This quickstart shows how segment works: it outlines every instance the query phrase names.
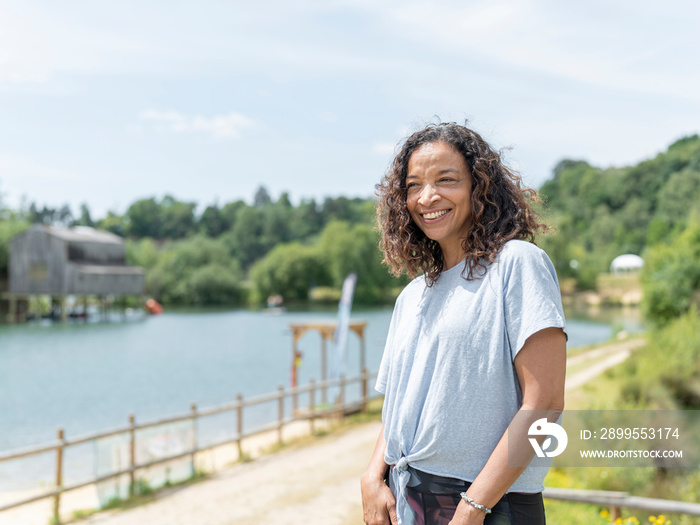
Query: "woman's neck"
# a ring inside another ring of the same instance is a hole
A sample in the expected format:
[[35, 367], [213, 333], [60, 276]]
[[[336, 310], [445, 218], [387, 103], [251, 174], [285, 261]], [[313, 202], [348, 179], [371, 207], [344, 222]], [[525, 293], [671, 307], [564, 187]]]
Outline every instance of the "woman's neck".
[[447, 249], [441, 246], [442, 250], [444, 267], [443, 266], [443, 270], [447, 270], [455, 266], [460, 263], [464, 260], [466, 254], [461, 245], [457, 247], [451, 246]]

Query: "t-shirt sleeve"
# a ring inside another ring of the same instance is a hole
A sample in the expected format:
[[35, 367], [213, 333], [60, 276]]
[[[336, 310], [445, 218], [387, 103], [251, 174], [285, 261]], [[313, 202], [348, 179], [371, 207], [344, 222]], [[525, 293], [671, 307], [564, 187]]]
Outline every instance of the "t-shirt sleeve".
[[387, 381], [390, 373], [393, 350], [394, 336], [398, 322], [399, 313], [398, 312], [401, 298], [399, 297], [394, 308], [392, 315], [382, 358], [378, 372], [377, 380], [375, 386], [375, 390], [385, 395], [386, 391]]
[[531, 243], [521, 241], [507, 244], [505, 248], [503, 270], [505, 323], [513, 361], [531, 335], [545, 328], [558, 327], [565, 329], [565, 323], [558, 280], [553, 264], [545, 252]]

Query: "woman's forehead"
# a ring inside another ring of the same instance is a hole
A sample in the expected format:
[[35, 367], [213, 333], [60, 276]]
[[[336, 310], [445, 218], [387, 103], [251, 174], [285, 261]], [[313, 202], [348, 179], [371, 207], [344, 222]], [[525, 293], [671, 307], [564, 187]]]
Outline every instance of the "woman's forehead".
[[444, 142], [429, 142], [418, 147], [411, 155], [408, 162], [408, 171], [407, 175], [411, 175], [415, 171], [420, 171], [444, 168], [449, 166], [461, 170], [468, 170], [467, 164], [464, 158], [460, 152], [452, 146]]

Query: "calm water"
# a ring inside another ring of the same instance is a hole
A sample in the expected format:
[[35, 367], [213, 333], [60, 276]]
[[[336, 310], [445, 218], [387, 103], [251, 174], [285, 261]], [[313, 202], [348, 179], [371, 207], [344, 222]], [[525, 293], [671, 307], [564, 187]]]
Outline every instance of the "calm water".
[[[288, 386], [290, 378], [291, 342], [290, 323], [335, 319], [335, 313], [290, 312], [277, 315], [247, 311], [168, 313], [154, 317], [134, 316], [121, 321], [59, 324], [47, 322], [18, 325], [0, 325], [0, 451], [54, 440], [57, 428], [63, 427], [68, 438], [101, 430], [124, 426], [131, 412], [140, 421], [187, 413], [192, 402], [203, 408], [232, 401], [239, 392], [246, 396], [274, 391], [278, 385]], [[614, 323], [636, 329], [640, 325], [626, 315], [614, 320], [608, 313], [599, 319], [568, 313], [569, 347], [604, 341], [610, 337]], [[391, 315], [391, 309], [354, 311], [353, 318], [367, 321], [366, 337], [367, 365], [371, 371], [378, 368]], [[310, 378], [320, 379], [320, 336], [310, 331], [301, 340], [300, 347], [304, 356], [300, 372], [300, 384], [306, 384]], [[350, 333], [347, 376], [358, 376], [360, 367], [358, 338]], [[4, 477], [0, 472], [0, 489]]]

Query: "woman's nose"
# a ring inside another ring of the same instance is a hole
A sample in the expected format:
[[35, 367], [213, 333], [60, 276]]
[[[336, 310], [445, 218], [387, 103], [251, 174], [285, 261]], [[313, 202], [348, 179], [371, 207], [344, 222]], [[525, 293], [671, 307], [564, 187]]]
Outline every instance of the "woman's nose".
[[422, 190], [418, 202], [423, 206], [427, 206], [436, 200], [439, 196], [434, 186], [430, 184], [426, 184]]

